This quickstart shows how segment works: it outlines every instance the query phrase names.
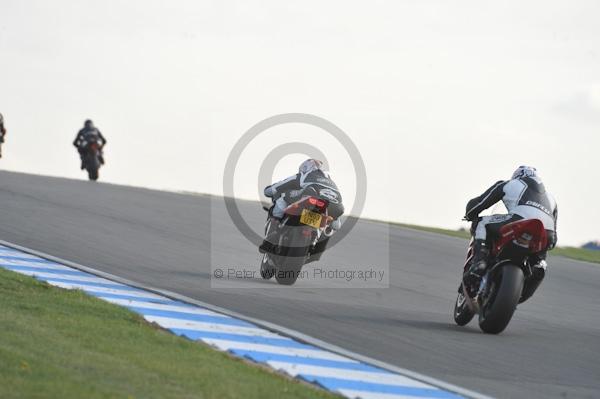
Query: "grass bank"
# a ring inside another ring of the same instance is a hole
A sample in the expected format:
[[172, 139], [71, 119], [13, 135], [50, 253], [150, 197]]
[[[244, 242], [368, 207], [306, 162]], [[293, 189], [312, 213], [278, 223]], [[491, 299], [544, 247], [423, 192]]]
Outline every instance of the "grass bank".
[[[573, 259], [595, 263], [600, 263], [600, 251], [596, 251], [582, 248], [570, 247], [557, 247], [550, 252], [550, 256], [561, 256]], [[467, 239], [471, 236], [468, 231], [462, 231], [431, 227], [398, 223], [391, 223], [394, 225], [407, 228], [441, 234]]]
[[206, 398], [332, 398], [336, 396], [253, 365], [203, 345], [175, 336], [148, 323], [140, 316], [121, 307], [107, 303], [78, 291], [63, 290], [22, 275], [0, 268], [0, 398]]

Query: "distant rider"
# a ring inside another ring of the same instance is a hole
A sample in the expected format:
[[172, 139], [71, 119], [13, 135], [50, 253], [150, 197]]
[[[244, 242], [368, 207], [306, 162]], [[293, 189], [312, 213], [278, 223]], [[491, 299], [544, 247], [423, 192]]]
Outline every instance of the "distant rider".
[[[497, 237], [502, 226], [521, 219], [538, 219], [542, 221], [548, 236], [548, 247], [541, 253], [536, 255], [532, 261], [534, 272], [533, 278], [536, 282], [528, 287], [530, 292], [523, 292], [522, 299], [530, 297], [541, 282], [545, 275], [547, 250], [553, 249], [556, 244], [557, 205], [551, 194], [547, 192], [535, 168], [528, 166], [519, 166], [508, 181], [499, 181], [479, 196], [469, 201], [466, 208], [466, 220], [473, 221], [471, 232], [474, 237], [474, 254], [471, 266], [464, 276], [465, 284], [472, 289], [476, 290], [487, 267], [487, 261], [490, 254], [488, 235]], [[495, 204], [502, 200], [509, 213], [479, 217], [479, 213]]]
[[[319, 196], [329, 202], [328, 211], [329, 216], [334, 218], [330, 225], [332, 232], [341, 229], [341, 224], [339, 217], [343, 214], [344, 209], [340, 192], [328, 173], [322, 169], [323, 165], [321, 161], [314, 159], [308, 159], [300, 164], [298, 173], [288, 178], [268, 186], [264, 190], [265, 196], [273, 199], [275, 203], [270, 212], [270, 216], [278, 221], [284, 216], [284, 210], [292, 203], [300, 199], [307, 188], [314, 188]], [[259, 248], [259, 252], [266, 252], [270, 250], [271, 245], [267, 238], [275, 232], [271, 230]], [[278, 223], [270, 223], [274, 228]]]
[[96, 137], [100, 146], [100, 150], [99, 159], [102, 165], [104, 163], [104, 159], [102, 149], [106, 145], [107, 141], [99, 130], [94, 125], [92, 121], [88, 119], [84, 123], [84, 127], [78, 132], [73, 144], [77, 149], [80, 155], [81, 161], [81, 169], [83, 170], [85, 167], [85, 149], [83, 145], [85, 142], [89, 142], [91, 137]]
[[4, 118], [2, 114], [0, 114], [0, 158], [2, 157], [1, 146], [4, 142], [4, 139], [7, 131], [4, 125]]

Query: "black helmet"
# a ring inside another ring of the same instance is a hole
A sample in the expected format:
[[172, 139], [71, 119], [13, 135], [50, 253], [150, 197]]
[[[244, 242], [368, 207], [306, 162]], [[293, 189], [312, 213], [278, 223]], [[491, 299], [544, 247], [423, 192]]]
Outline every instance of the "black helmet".
[[86, 121], [85, 119], [84, 125], [85, 127], [89, 127], [93, 126], [93, 124], [92, 120], [88, 119]]

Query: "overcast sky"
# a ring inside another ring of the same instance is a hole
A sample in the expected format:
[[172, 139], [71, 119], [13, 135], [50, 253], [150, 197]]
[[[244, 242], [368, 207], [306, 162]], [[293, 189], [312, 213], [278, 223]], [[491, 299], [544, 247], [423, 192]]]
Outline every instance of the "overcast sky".
[[[109, 140], [106, 150], [107, 166], [100, 172], [103, 181], [177, 190], [220, 193], [224, 163], [235, 142], [256, 122], [278, 113], [297, 112], [317, 114], [341, 127], [360, 149], [368, 175], [366, 217], [453, 228], [460, 227], [466, 201], [500, 179], [507, 179], [518, 164], [535, 165], [559, 203], [559, 244], [580, 244], [590, 239], [600, 239], [600, 159], [600, 1], [460, 1], [326, 1], [63, 1], [0, 0], [0, 111], [5, 116], [8, 133], [0, 168], [83, 179], [71, 141], [85, 118], [92, 118]], [[263, 159], [273, 148], [288, 141], [307, 141], [323, 150], [350, 206], [356, 188], [352, 165], [339, 143], [313, 127], [289, 124], [266, 132], [245, 149], [236, 178], [236, 196], [257, 199], [257, 174]], [[284, 157], [277, 167], [275, 178], [293, 174], [302, 155]]]

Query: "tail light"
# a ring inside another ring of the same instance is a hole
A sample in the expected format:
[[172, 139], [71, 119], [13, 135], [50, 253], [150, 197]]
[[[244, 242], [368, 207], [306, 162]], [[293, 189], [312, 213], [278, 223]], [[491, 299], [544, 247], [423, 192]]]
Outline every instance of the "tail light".
[[318, 207], [321, 208], [325, 207], [326, 204], [325, 201], [319, 199], [314, 197], [310, 197], [308, 200], [308, 201], [310, 204]]

